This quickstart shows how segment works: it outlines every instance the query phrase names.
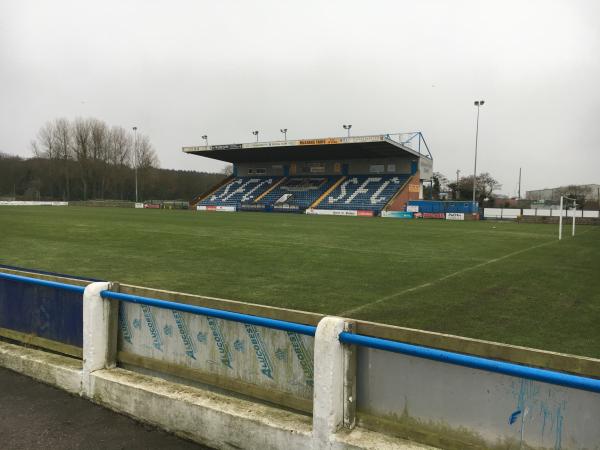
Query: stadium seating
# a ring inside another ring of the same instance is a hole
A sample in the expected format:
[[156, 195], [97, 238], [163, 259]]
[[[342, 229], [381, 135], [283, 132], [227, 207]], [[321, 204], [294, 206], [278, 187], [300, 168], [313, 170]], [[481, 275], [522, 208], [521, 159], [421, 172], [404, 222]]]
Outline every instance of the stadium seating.
[[203, 206], [234, 206], [238, 207], [245, 202], [251, 202], [281, 179], [281, 177], [238, 177], [234, 178], [228, 183], [222, 186], [216, 191], [199, 202], [198, 205]]
[[391, 198], [404, 184], [411, 175], [351, 175], [338, 186], [321, 201], [316, 209], [355, 210], [367, 210], [378, 212], [382, 209]]
[[[308, 208], [341, 179], [339, 176], [323, 176], [264, 177], [256, 176], [236, 177], [199, 202], [199, 206], [231, 206], [246, 209], [248, 205], [256, 206], [263, 210], [302, 211]], [[351, 175], [345, 179], [316, 206], [317, 209], [344, 210], [366, 210], [379, 212], [406, 181], [410, 175]]]
[[288, 178], [262, 198], [259, 202], [276, 207], [280, 206], [289, 205], [297, 206], [299, 210], [303, 210], [309, 207], [328, 189], [340, 178], [338, 177], [320, 176], [322, 177], [290, 177]]

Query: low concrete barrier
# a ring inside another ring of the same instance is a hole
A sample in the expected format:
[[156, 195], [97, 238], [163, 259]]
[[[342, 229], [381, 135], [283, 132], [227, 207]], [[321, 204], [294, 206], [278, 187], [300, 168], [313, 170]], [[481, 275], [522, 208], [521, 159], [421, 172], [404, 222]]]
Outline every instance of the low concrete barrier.
[[574, 215], [578, 224], [591, 225], [596, 225], [600, 224], [600, 211], [592, 210], [568, 210], [548, 209], [529, 209], [507, 208], [484, 208], [484, 218], [488, 219], [505, 220], [514, 220], [518, 219], [522, 222], [527, 223], [549, 223], [553, 224], [557, 223], [560, 216], [572, 218]]
[[0, 201], [0, 206], [68, 206], [69, 204], [68, 202], [52, 201]]
[[[600, 381], [577, 377], [573, 388], [556, 381], [538, 381], [523, 374], [538, 370], [512, 364], [516, 371], [494, 372], [502, 364], [486, 358], [484, 366], [461, 366], [460, 361], [474, 358], [454, 353], [452, 358], [426, 359], [434, 347], [600, 378], [600, 360], [585, 358], [339, 318], [130, 286], [77, 280], [86, 285], [83, 295], [83, 361], [0, 341], [0, 364], [127, 414], [215, 448], [312, 448], [316, 449], [367, 448], [423, 448], [428, 445], [448, 449], [481, 448], [577, 449], [598, 447], [600, 430], [596, 425], [600, 410]], [[17, 298], [3, 285], [23, 283], [13, 275], [0, 278], [0, 302], [9, 303]], [[391, 347], [414, 348], [401, 342], [418, 343], [422, 355], [394, 353]], [[50, 275], [27, 274], [51, 288]], [[288, 322], [301, 331], [300, 341], [285, 330]], [[553, 379], [574, 379], [554, 372]], [[374, 341], [386, 344], [382, 347], [368, 347]], [[243, 316], [247, 318], [240, 321], [223, 318]], [[268, 323], [284, 324], [269, 329]], [[80, 292], [80, 285], [68, 284]]]
[[[559, 224], [559, 216], [522, 216], [520, 221], [524, 223], [552, 224]], [[576, 217], [576, 225], [600, 225], [600, 218], [580, 217]]]

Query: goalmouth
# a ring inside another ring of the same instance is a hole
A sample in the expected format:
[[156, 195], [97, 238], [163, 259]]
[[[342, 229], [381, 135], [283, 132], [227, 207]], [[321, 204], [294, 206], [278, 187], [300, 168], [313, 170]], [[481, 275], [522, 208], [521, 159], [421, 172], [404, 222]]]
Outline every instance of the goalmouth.
[[[564, 207], [566, 206], [565, 201], [572, 201], [572, 212], [573, 210], [572, 218], [573, 216], [572, 225], [572, 236], [575, 236], [576, 220], [576, 216], [575, 212], [577, 207], [576, 200], [575, 198], [571, 198], [566, 196], [560, 196], [560, 205], [559, 226], [559, 235], [558, 239], [562, 241], [563, 223], [563, 215]], [[567, 215], [569, 210], [567, 208]]]

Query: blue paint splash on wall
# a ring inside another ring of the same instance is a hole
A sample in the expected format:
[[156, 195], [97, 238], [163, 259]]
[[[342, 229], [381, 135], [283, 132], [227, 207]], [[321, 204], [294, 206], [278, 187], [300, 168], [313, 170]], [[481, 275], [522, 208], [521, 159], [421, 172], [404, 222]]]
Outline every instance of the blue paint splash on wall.
[[563, 416], [561, 412], [561, 406], [558, 406], [556, 413], [555, 439], [554, 449], [556, 450], [560, 450], [562, 445], [562, 436], [563, 420]]
[[515, 410], [509, 417], [509, 421], [507, 422], [511, 425], [514, 424], [517, 419], [521, 413], [523, 411], [519, 410]]
[[[562, 450], [562, 436], [564, 416], [566, 409], [566, 401], [559, 401], [560, 388], [550, 387], [542, 390], [542, 385], [538, 382], [522, 379], [518, 382], [513, 383], [513, 393], [518, 401], [514, 410], [509, 416], [508, 423], [512, 425], [520, 422], [520, 436], [521, 444], [524, 444], [525, 425], [532, 426], [540, 433], [539, 444], [544, 448], [549, 444], [556, 450]], [[529, 429], [529, 439], [534, 439], [531, 435], [533, 430]], [[532, 415], [532, 411], [536, 411], [536, 420]], [[548, 443], [544, 447], [544, 440]]]

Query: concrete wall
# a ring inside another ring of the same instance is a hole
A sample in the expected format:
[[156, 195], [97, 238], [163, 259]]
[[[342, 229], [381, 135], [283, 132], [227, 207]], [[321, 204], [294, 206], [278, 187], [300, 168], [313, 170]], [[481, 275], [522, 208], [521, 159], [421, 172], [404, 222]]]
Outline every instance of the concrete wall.
[[600, 448], [600, 429], [597, 425], [600, 414], [600, 395], [529, 380], [481, 371], [378, 350], [360, 348], [358, 352], [357, 403], [359, 422], [406, 437], [420, 438], [422, 442], [437, 445], [441, 443], [440, 436], [444, 436], [444, 448], [462, 449], [467, 445], [482, 445], [487, 448], [522, 448], [585, 449]]
[[489, 219], [513, 220], [519, 218], [522, 222], [537, 223], [557, 223], [561, 213], [564, 218], [571, 218], [575, 216], [577, 224], [600, 224], [600, 212], [593, 210], [562, 210], [564, 211], [549, 209], [529, 209], [507, 208], [484, 208], [484, 218]]
[[313, 366], [313, 337], [217, 319], [210, 317], [128, 303], [121, 302], [119, 312], [119, 337], [118, 341], [119, 359], [124, 362], [199, 380], [248, 395], [311, 412], [314, 373]]

